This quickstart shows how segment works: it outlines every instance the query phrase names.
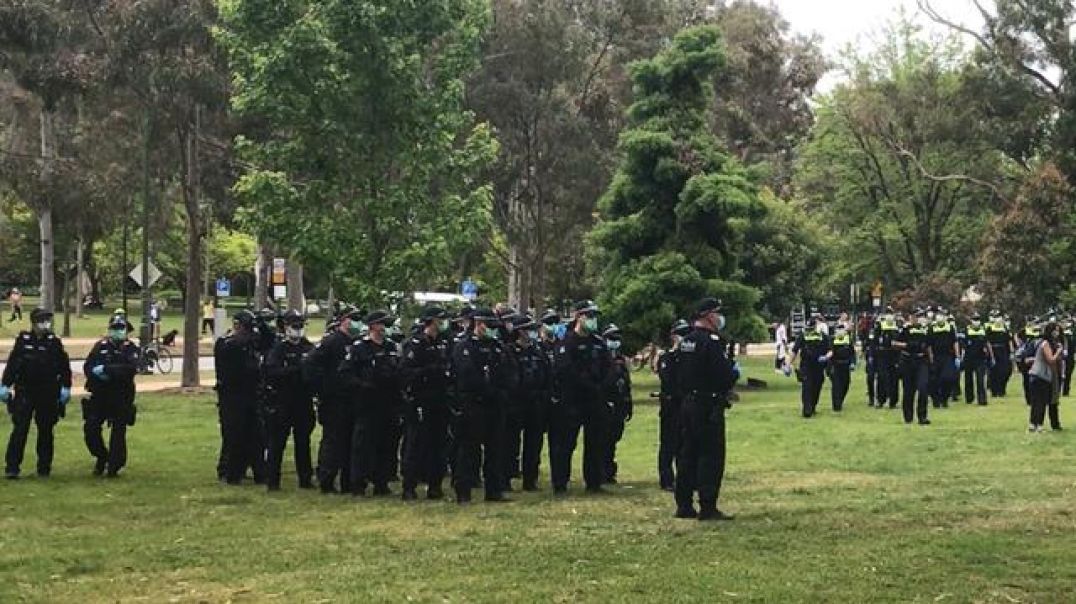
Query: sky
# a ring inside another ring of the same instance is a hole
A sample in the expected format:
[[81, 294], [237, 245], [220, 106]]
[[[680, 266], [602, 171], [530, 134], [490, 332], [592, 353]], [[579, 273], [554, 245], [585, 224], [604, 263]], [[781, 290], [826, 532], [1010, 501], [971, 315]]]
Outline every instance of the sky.
[[[834, 57], [850, 43], [864, 48], [873, 46], [879, 30], [902, 8], [923, 26], [925, 32], [945, 32], [946, 28], [936, 24], [920, 13], [915, 0], [771, 0], [788, 21], [795, 32], [807, 34], [816, 33], [822, 35], [824, 48], [830, 56]], [[931, 5], [942, 15], [977, 30], [981, 28], [982, 22], [971, 0], [931, 0]], [[820, 85], [822, 92], [831, 87], [839, 80], [839, 74], [833, 73], [826, 77]], [[987, 0], [983, 4], [989, 8], [993, 5]]]

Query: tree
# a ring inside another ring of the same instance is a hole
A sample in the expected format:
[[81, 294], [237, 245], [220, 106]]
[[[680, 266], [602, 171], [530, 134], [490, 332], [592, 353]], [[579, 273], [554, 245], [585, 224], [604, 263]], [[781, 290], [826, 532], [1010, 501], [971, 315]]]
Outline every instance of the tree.
[[1016, 315], [1040, 313], [1055, 303], [1076, 276], [1076, 221], [1073, 217], [1076, 205], [1073, 200], [1073, 189], [1064, 174], [1055, 166], [1047, 164], [1036, 169], [1023, 185], [1015, 199], [1008, 203], [1004, 211], [993, 219], [983, 238], [984, 250], [979, 262], [983, 277], [982, 286], [984, 295]]
[[865, 57], [851, 57], [848, 69], [851, 80], [820, 101], [817, 122], [799, 160], [796, 182], [799, 191], [836, 234], [831, 275], [844, 283], [883, 280], [891, 292], [902, 289], [937, 273], [966, 285], [976, 281], [973, 259], [978, 255], [979, 241], [969, 234], [981, 232], [1000, 199], [994, 180], [1007, 169], [1005, 159], [985, 140], [976, 136], [981, 115], [974, 105], [959, 102], [965, 93], [961, 76], [965, 56], [954, 40], [924, 41], [910, 22], [897, 22], [878, 51]]
[[371, 304], [385, 303], [385, 293], [451, 284], [455, 259], [475, 242], [489, 237], [490, 189], [481, 172], [497, 152], [488, 130], [463, 109], [463, 80], [477, 65], [480, 36], [488, 25], [489, 7], [479, 0], [450, 0], [434, 3], [402, 3], [380, 0], [312, 2], [305, 0], [229, 0], [221, 3], [222, 21], [219, 38], [229, 53], [234, 85], [232, 107], [243, 117], [260, 122], [261, 128], [247, 130], [239, 140], [239, 154], [249, 164], [235, 189], [243, 202], [243, 221], [260, 239], [291, 251], [298, 261], [330, 267], [333, 286], [355, 301]]
[[723, 70], [724, 58], [719, 30], [709, 25], [682, 30], [655, 58], [634, 63], [630, 69], [636, 97], [628, 112], [630, 127], [621, 134], [620, 149], [623, 158], [609, 188], [599, 203], [600, 221], [588, 239], [599, 277], [600, 299], [611, 320], [620, 325], [631, 347], [656, 339], [704, 293], [723, 298], [731, 320], [730, 334], [743, 340], [761, 336], [765, 331], [753, 308], [759, 299], [757, 290], [738, 283], [743, 275], [740, 264], [747, 225], [766, 214], [755, 189], [741, 164], [722, 149], [706, 125], [706, 111], [713, 99], [712, 79]]

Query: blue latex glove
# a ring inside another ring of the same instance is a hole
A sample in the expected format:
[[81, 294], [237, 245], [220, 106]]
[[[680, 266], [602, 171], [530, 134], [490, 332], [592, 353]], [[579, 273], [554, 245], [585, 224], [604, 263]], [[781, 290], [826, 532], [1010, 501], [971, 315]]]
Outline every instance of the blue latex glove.
[[990, 362], [990, 367], [993, 368], [996, 366], [996, 361], [995, 359], [991, 359]]
[[826, 364], [828, 360], [826, 355], [821, 355], [823, 356], [818, 357], [817, 362], [820, 364]]
[[0, 401], [9, 402], [11, 398], [11, 391], [9, 387], [5, 385], [0, 384]]
[[782, 372], [785, 377], [790, 377], [792, 373], [792, 366], [787, 363], [785, 364], [784, 364], [782, 368]]
[[854, 363], [850, 363], [850, 367], [849, 365], [850, 371], [855, 371], [856, 367], [856, 363], [852, 362]]
[[92, 368], [91, 372], [94, 376], [103, 381], [108, 381], [109, 377], [106, 372], [104, 365], [99, 365]]
[[959, 357], [954, 359], [955, 369], [960, 370], [962, 365], [962, 361]]
[[733, 365], [732, 370], [734, 374], [735, 380], [739, 380], [742, 374], [740, 365], [737, 361]]
[[65, 405], [69, 402], [71, 394], [71, 388], [65, 387], [61, 389], [59, 396], [59, 401], [60, 405]]

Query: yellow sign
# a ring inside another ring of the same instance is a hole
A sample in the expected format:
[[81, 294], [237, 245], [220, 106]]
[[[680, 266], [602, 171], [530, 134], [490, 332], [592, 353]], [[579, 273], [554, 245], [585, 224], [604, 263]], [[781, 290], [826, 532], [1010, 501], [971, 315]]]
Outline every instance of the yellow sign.
[[871, 294], [872, 298], [881, 298], [883, 291], [883, 286], [881, 281], [876, 281], [872, 287]]
[[272, 285], [286, 285], [286, 260], [283, 258], [273, 258], [271, 282]]

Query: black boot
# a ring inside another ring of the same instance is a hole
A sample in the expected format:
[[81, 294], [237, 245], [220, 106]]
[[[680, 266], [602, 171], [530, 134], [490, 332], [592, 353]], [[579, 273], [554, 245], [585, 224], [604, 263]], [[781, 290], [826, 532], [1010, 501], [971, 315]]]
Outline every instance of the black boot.
[[104, 474], [107, 462], [106, 458], [102, 457], [97, 457], [95, 463], [93, 471], [93, 476], [101, 476]]
[[682, 519], [693, 519], [698, 517], [697, 513], [693, 506], [687, 505], [689, 506], [678, 506], [675, 514], [675, 518]]

